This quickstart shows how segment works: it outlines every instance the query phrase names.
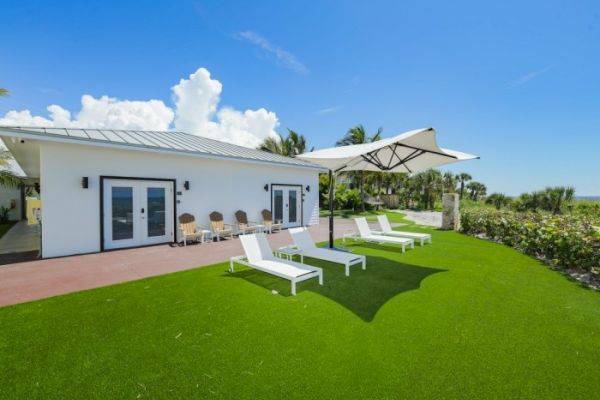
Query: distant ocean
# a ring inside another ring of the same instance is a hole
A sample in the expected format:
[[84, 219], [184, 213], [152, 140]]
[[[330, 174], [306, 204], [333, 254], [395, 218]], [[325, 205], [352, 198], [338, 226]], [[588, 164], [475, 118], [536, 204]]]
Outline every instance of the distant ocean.
[[581, 200], [587, 200], [600, 201], [600, 196], [575, 196], [576, 199]]

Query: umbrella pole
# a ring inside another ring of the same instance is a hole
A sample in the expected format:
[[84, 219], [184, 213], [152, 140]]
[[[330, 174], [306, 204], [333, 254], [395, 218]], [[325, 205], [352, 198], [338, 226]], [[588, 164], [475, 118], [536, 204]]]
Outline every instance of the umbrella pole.
[[334, 234], [334, 175], [332, 170], [329, 170], [329, 248], [333, 248]]

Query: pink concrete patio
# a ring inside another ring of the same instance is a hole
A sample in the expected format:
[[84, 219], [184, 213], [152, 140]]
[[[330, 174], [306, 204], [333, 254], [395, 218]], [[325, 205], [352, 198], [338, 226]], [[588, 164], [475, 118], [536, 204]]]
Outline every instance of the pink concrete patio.
[[[239, 239], [223, 241], [183, 247], [172, 247], [165, 245], [51, 259], [32, 261], [0, 267], [0, 307], [103, 286], [205, 266], [229, 260], [231, 256], [244, 254]], [[320, 224], [309, 229], [315, 241], [326, 241], [328, 237], [328, 223], [326, 219], [321, 219]], [[284, 231], [267, 236], [273, 249], [290, 244], [291, 240], [288, 232]], [[335, 233], [338, 239], [343, 234], [354, 230], [354, 224], [352, 220], [336, 219]]]

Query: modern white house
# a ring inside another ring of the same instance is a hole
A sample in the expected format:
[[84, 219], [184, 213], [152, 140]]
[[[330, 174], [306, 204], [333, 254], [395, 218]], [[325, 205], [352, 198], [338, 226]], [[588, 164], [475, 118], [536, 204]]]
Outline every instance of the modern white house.
[[236, 210], [244, 210], [252, 221], [260, 222], [262, 209], [270, 210], [274, 218], [283, 221], [284, 228], [317, 224], [319, 220], [319, 198], [318, 173], [327, 171], [311, 162], [281, 156], [181, 132], [132, 131], [125, 130], [0, 127], [0, 137], [28, 177], [38, 179], [40, 184], [42, 235], [42, 257], [46, 258], [179, 241], [177, 217], [185, 212], [194, 215], [199, 225], [208, 226], [208, 215], [215, 210], [223, 214], [226, 223], [233, 223]]

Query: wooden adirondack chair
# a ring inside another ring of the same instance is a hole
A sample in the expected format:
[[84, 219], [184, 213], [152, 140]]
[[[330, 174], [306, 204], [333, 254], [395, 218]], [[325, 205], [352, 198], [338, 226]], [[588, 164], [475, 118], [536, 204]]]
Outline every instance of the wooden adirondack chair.
[[263, 220], [263, 225], [265, 226], [265, 230], [269, 232], [269, 233], [273, 233], [273, 231], [277, 230], [281, 231], [282, 227], [282, 221], [280, 220], [274, 221], [272, 215], [271, 211], [265, 209], [261, 212]]
[[239, 234], [257, 233], [257, 224], [253, 222], [249, 222], [247, 216], [246, 212], [242, 211], [243, 210], [238, 210], [235, 214], [236, 219], [237, 223], [237, 229]]
[[178, 217], [179, 223], [179, 229], [183, 238], [184, 246], [187, 246], [187, 240], [202, 240], [202, 229], [198, 230], [194, 216], [188, 213], [184, 213]]
[[216, 211], [209, 214], [210, 224], [213, 235], [217, 238], [217, 242], [222, 238], [228, 237], [232, 239], [233, 237], [233, 225], [224, 223], [222, 214]]

